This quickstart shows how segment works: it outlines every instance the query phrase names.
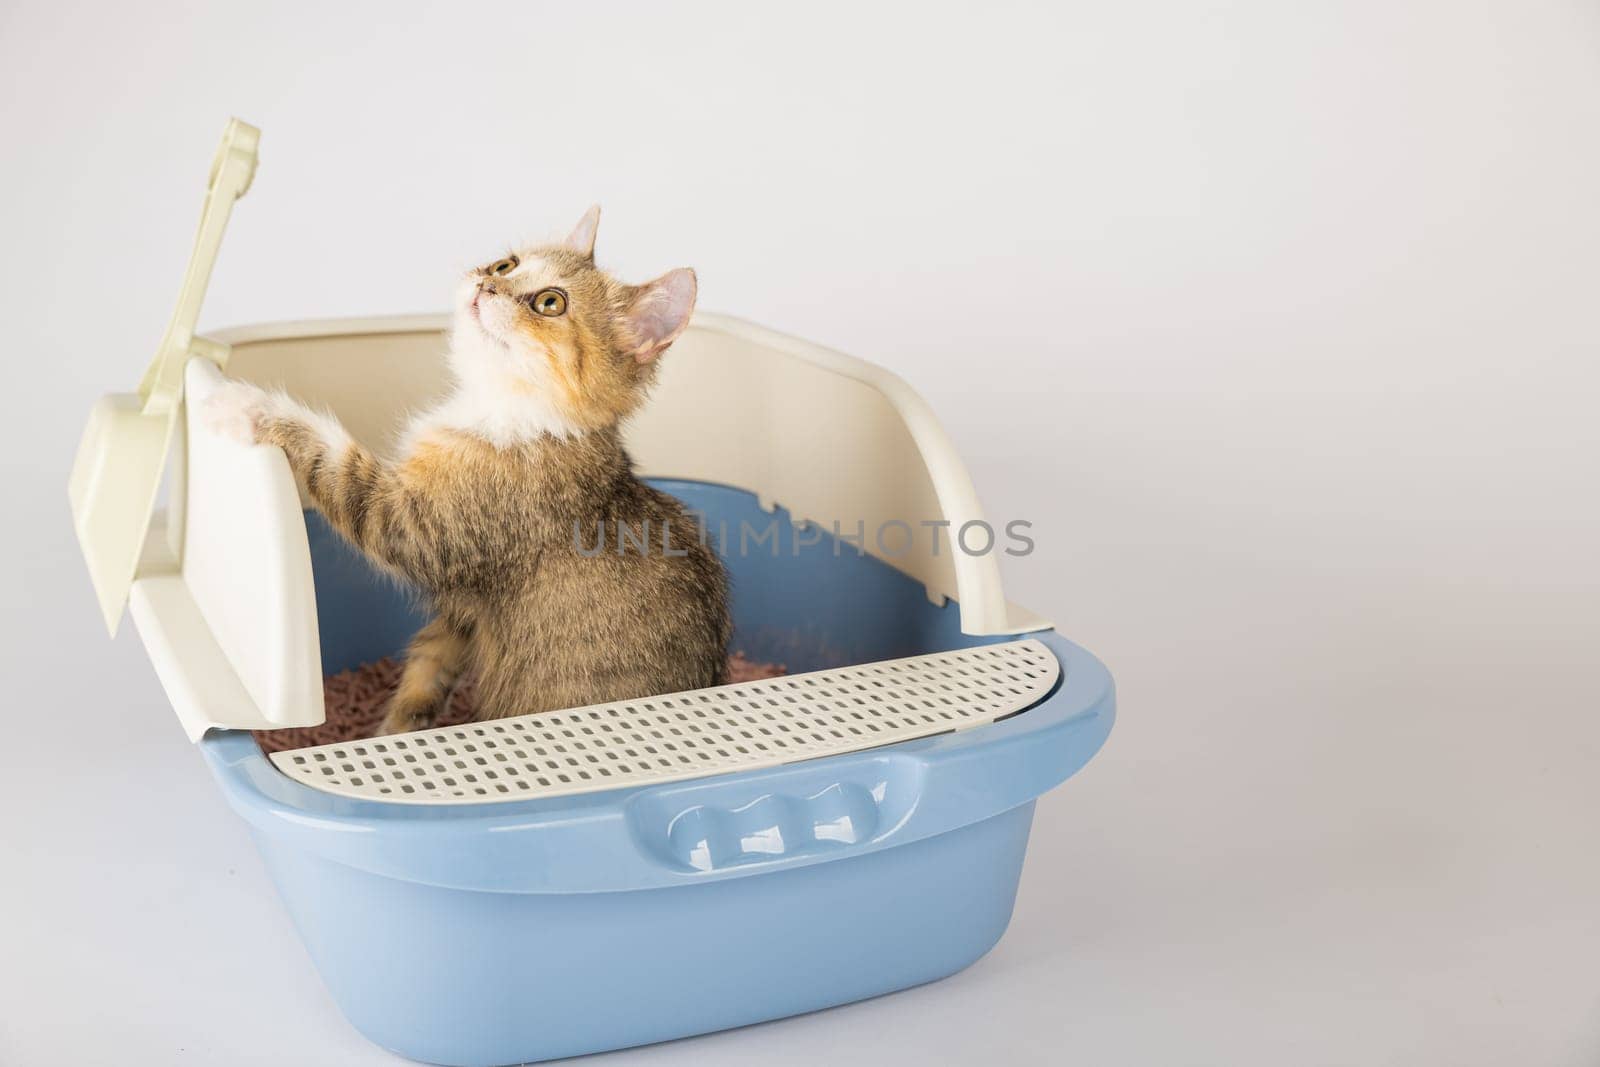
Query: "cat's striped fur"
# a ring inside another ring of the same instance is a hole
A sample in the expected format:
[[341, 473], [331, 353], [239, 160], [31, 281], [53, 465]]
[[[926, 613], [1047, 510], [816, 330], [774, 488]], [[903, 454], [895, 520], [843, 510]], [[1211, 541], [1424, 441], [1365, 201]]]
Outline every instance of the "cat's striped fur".
[[[642, 400], [654, 374], [655, 358], [681, 333], [693, 304], [693, 274], [677, 271], [643, 287], [625, 286], [597, 269], [592, 262], [593, 211], [563, 245], [533, 248], [515, 257], [515, 269], [479, 268], [464, 286], [450, 352], [459, 387], [442, 406], [409, 426], [398, 459], [383, 459], [349, 437], [331, 416], [313, 412], [289, 398], [235, 383], [216, 396], [208, 414], [213, 425], [236, 436], [282, 447], [312, 501], [338, 531], [378, 564], [424, 593], [436, 615], [410, 646], [403, 678], [385, 721], [387, 733], [426, 727], [443, 708], [456, 681], [469, 670], [479, 678], [479, 718], [491, 718], [707, 686], [723, 681], [729, 626], [725, 570], [678, 501], [641, 483], [622, 444], [619, 424]], [[528, 298], [555, 287], [564, 294], [565, 312], [552, 316], [530, 310]], [[640, 534], [619, 553], [616, 532], [623, 526]], [[593, 552], [603, 530], [607, 550]]]

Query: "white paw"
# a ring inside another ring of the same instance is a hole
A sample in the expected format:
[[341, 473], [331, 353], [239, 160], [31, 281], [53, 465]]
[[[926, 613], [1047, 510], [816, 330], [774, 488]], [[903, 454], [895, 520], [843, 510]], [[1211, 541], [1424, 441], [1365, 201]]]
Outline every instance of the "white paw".
[[262, 424], [270, 411], [272, 398], [267, 392], [252, 384], [234, 381], [223, 384], [204, 400], [201, 412], [201, 423], [211, 432], [244, 445], [251, 445], [258, 442]]

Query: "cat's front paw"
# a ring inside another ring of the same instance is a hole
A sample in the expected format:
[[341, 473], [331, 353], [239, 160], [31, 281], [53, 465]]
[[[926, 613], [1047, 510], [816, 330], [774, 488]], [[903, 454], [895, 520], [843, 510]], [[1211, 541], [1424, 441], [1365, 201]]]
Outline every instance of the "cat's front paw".
[[223, 384], [202, 402], [201, 420], [206, 429], [213, 433], [244, 445], [253, 445], [261, 440], [262, 427], [271, 409], [271, 396], [264, 390], [252, 384], [234, 381]]

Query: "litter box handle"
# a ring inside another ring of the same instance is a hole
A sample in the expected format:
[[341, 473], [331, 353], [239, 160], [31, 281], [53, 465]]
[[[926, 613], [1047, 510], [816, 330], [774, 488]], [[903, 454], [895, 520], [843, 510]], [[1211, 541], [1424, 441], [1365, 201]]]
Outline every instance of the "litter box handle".
[[177, 304], [156, 353], [143, 375], [138, 389], [145, 415], [165, 415], [175, 409], [182, 392], [183, 366], [191, 354], [219, 360], [226, 357], [224, 348], [195, 339], [194, 331], [234, 202], [248, 191], [257, 169], [260, 129], [233, 117], [228, 123], [212, 163], [198, 232], [182, 283]]
[[641, 791], [625, 804], [624, 816], [636, 853], [653, 869], [665, 869], [680, 874], [723, 872], [733, 868], [790, 866], [862, 851], [896, 837], [918, 806], [924, 777], [920, 758], [902, 753], [861, 752], [823, 761], [805, 761], [744, 776], [728, 776], [659, 786]]

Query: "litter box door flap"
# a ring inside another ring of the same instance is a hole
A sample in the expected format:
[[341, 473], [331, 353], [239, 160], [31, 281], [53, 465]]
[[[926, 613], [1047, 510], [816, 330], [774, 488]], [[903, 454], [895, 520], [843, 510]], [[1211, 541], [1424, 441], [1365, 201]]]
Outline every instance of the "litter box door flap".
[[242, 445], [209, 431], [196, 416], [199, 408], [226, 379], [213, 363], [196, 359], [186, 369], [186, 460], [181, 573], [139, 581], [135, 586], [134, 615], [169, 694], [192, 739], [212, 727], [262, 729], [317, 725], [324, 720], [319, 634], [310, 553], [297, 486], [284, 453], [275, 447]]

